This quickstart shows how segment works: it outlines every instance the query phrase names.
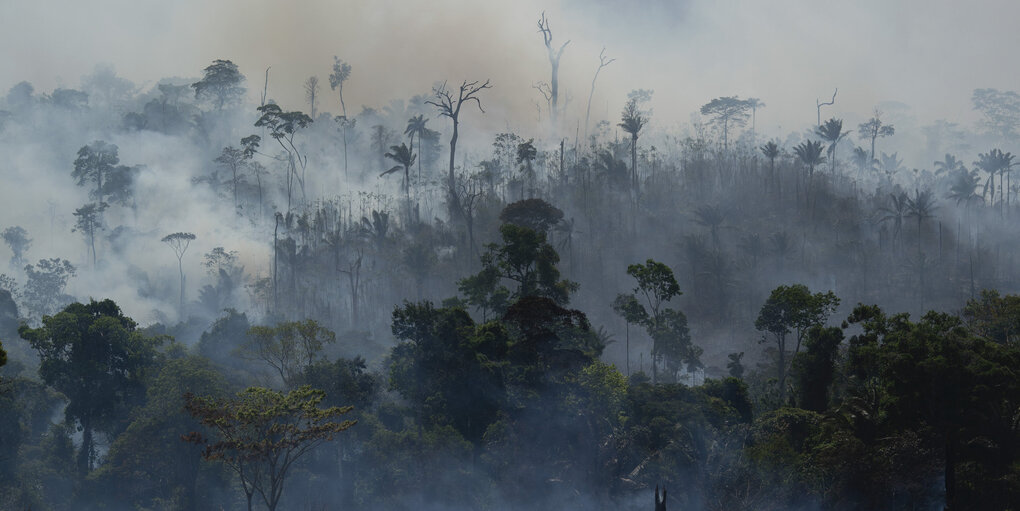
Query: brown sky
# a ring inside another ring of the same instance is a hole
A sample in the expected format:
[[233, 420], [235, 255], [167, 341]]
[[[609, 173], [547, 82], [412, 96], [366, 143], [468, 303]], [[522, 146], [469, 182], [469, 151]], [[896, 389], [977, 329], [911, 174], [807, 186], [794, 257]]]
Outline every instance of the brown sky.
[[333, 54], [351, 62], [354, 71], [345, 95], [351, 105], [381, 106], [385, 101], [427, 91], [438, 79], [491, 78], [495, 88], [488, 94], [486, 124], [524, 126], [535, 118], [533, 82], [548, 80], [548, 65], [534, 21], [544, 8], [552, 21], [556, 42], [571, 38], [562, 62], [562, 85], [572, 119], [581, 118], [601, 46], [617, 60], [601, 74], [592, 117], [616, 117], [629, 89], [654, 89], [654, 121], [662, 125], [687, 122], [700, 105], [720, 95], [759, 96], [768, 106], [758, 115], [761, 129], [796, 129], [815, 120], [815, 97], [827, 97], [837, 85], [841, 92], [832, 115], [850, 111], [863, 116], [879, 101], [908, 102], [921, 123], [938, 118], [971, 121], [969, 94], [975, 87], [1020, 88], [1020, 69], [1012, 52], [1020, 46], [1020, 3], [1003, 0], [967, 1], [817, 1], [601, 0], [429, 1], [131, 0], [5, 0], [0, 3], [0, 91], [26, 79], [44, 93], [57, 86], [73, 87], [98, 63], [113, 64], [119, 75], [148, 86], [164, 76], [196, 76], [213, 58], [233, 59], [248, 77], [253, 99], [266, 66], [272, 66], [270, 95], [289, 108], [301, 108], [301, 82], [316, 73], [327, 90]]

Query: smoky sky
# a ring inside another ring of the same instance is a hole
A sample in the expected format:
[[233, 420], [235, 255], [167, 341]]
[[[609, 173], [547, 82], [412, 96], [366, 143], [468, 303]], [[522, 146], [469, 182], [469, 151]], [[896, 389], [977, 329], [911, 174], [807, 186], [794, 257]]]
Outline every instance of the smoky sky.
[[666, 127], [686, 123], [702, 103], [722, 95], [762, 98], [767, 106], [758, 117], [761, 131], [796, 130], [814, 121], [816, 98], [828, 98], [836, 86], [841, 92], [829, 115], [866, 115], [879, 103], [893, 101], [908, 104], [920, 123], [944, 118], [970, 125], [973, 121], [969, 100], [973, 88], [1016, 89], [1020, 73], [1011, 56], [1020, 43], [1020, 31], [1014, 30], [1020, 4], [1006, 0], [962, 1], [678, 1], [562, 0], [558, 2], [406, 1], [282, 1], [274, 0], [174, 1], [101, 0], [88, 2], [7, 0], [0, 5], [0, 88], [6, 90], [21, 80], [31, 81], [41, 93], [60, 87], [73, 87], [99, 63], [109, 64], [144, 91], [163, 77], [197, 77], [214, 58], [232, 59], [248, 77], [249, 96], [256, 99], [266, 67], [271, 67], [269, 95], [288, 108], [304, 108], [300, 84], [311, 75], [320, 76], [327, 111], [339, 109], [326, 80], [335, 54], [351, 63], [354, 70], [345, 94], [349, 105], [380, 107], [390, 100], [427, 92], [438, 80], [491, 79], [494, 86], [486, 102], [490, 114], [480, 121], [491, 127], [527, 127], [540, 116], [534, 104], [544, 102], [532, 85], [550, 77], [545, 51], [534, 23], [543, 10], [552, 22], [554, 45], [570, 40], [561, 62], [562, 98], [573, 121], [581, 120], [601, 47], [616, 61], [601, 73], [592, 108], [594, 118], [615, 120], [629, 89], [654, 89], [653, 123]]

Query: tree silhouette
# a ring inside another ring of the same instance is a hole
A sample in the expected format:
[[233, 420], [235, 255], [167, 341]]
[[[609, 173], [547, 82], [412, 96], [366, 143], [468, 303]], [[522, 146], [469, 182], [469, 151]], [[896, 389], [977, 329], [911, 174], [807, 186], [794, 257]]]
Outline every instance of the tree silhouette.
[[931, 191], [926, 189], [922, 191], [915, 190], [914, 197], [907, 199], [906, 211], [906, 216], [917, 219], [918, 228], [917, 232], [918, 240], [918, 253], [921, 253], [922, 222], [927, 219], [932, 218], [936, 204], [936, 200]]
[[183, 320], [184, 304], [184, 297], [185, 277], [183, 272], [182, 259], [191, 242], [197, 238], [193, 233], [181, 232], [177, 232], [165, 236], [160, 240], [171, 247], [179, 261], [180, 289], [180, 301], [179, 305]]
[[640, 132], [647, 123], [648, 119], [641, 112], [638, 107], [636, 97], [632, 97], [626, 104], [621, 115], [621, 122], [617, 125], [631, 136], [631, 173], [632, 189], [636, 197], [638, 190], [637, 157], [637, 143]]
[[484, 113], [478, 94], [485, 89], [491, 88], [489, 79], [482, 83], [475, 81], [469, 82], [464, 80], [458, 89], [456, 95], [447, 88], [445, 82], [440, 86], [433, 89], [434, 99], [425, 102], [437, 108], [441, 116], [450, 117], [453, 127], [450, 142], [450, 156], [447, 183], [449, 203], [452, 218], [463, 214], [456, 187], [455, 169], [456, 149], [459, 133], [460, 113], [464, 103], [474, 101], [480, 112]]
[[570, 43], [570, 40], [565, 41], [556, 51], [552, 45], [552, 33], [548, 19], [543, 11], [540, 18], [537, 23], [539, 31], [542, 35], [544, 44], [547, 49], [548, 57], [551, 68], [551, 75], [549, 97], [551, 108], [550, 117], [554, 128], [558, 127], [557, 123], [558, 119], [558, 99], [559, 83], [558, 76], [560, 59], [566, 46]]
[[331, 90], [337, 90], [342, 113], [334, 119], [341, 127], [344, 146], [344, 175], [348, 176], [348, 147], [347, 128], [353, 125], [353, 121], [348, 118], [343, 97], [343, 84], [349, 79], [351, 71], [351, 66], [334, 55], [334, 62], [332, 72], [329, 78]]
[[215, 103], [217, 110], [222, 110], [226, 105], [238, 102], [246, 91], [241, 85], [246, 78], [239, 72], [237, 65], [230, 61], [217, 59], [209, 66], [204, 69], [204, 77], [199, 81], [194, 83], [190, 86], [195, 90], [195, 97], [199, 99], [206, 97], [211, 98]]
[[877, 138], [891, 136], [895, 134], [895, 130], [893, 126], [884, 124], [881, 120], [881, 112], [876, 109], [872, 118], [858, 126], [858, 135], [861, 140], [870, 140], [871, 146], [870, 157], [871, 161], [875, 159], [875, 143]]
[[737, 96], [716, 98], [701, 107], [700, 111], [702, 115], [712, 116], [712, 123], [721, 129], [723, 140], [723, 147], [724, 151], [728, 149], [728, 131], [731, 126], [735, 127], [744, 126], [750, 115], [748, 111], [751, 107], [747, 100], [740, 100]]
[[[287, 212], [291, 212], [291, 201], [293, 182], [297, 180], [302, 192], [302, 201], [306, 200], [305, 179], [305, 172], [307, 165], [307, 155], [303, 155], [295, 143], [295, 136], [300, 130], [305, 128], [313, 122], [309, 116], [299, 111], [284, 112], [278, 105], [271, 103], [261, 106], [257, 109], [262, 116], [255, 123], [255, 127], [264, 127], [270, 129], [270, 136], [276, 140], [287, 155], [288, 173], [286, 181], [287, 185]], [[300, 165], [300, 173], [297, 171]]]
[[906, 193], [902, 192], [898, 194], [890, 194], [890, 205], [881, 207], [878, 211], [881, 215], [877, 220], [878, 223], [893, 222], [893, 242], [895, 243], [902, 229], [903, 219], [907, 216], [909, 199]]
[[850, 132], [842, 132], [843, 121], [840, 119], [831, 118], [816, 128], [816, 133], [826, 141], [830, 143], [826, 151], [831, 163], [831, 173], [835, 176], [835, 168], [836, 160], [835, 156], [837, 145], [844, 137], [848, 136]]
[[385, 153], [385, 157], [390, 159], [399, 164], [381, 173], [379, 177], [399, 171], [402, 167], [404, 171], [404, 177], [402, 187], [404, 189], [407, 201], [408, 213], [410, 216], [409, 178], [409, 169], [414, 163], [417, 157], [406, 144], [402, 143], [399, 146], [395, 145], [390, 146], [390, 152]]
[[[407, 125], [404, 131], [405, 135], [409, 136], [409, 148], [413, 151], [413, 145], [414, 137], [417, 136], [419, 141], [419, 146], [422, 146], [422, 138], [428, 130], [426, 126], [427, 120], [422, 113], [408, 120]], [[421, 167], [423, 158], [418, 158], [418, 179], [421, 180]], [[419, 155], [423, 152], [419, 149]]]
[[775, 178], [775, 159], [779, 156], [780, 152], [778, 143], [773, 140], [759, 147], [759, 149], [764, 156], [769, 159], [770, 166], [769, 170], [770, 181], [774, 182]]

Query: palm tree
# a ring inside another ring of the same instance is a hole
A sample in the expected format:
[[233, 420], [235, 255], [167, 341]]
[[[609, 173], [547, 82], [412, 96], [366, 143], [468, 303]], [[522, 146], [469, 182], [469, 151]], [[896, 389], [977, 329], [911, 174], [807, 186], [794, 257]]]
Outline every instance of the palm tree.
[[907, 214], [907, 210], [909, 198], [906, 193], [902, 192], [899, 194], [890, 194], [891, 201], [891, 205], [887, 207], [882, 207], [877, 211], [882, 215], [877, 219], [877, 223], [893, 222], [893, 237], [894, 245], [902, 229], [903, 219]]
[[885, 171], [889, 177], [906, 169], [902, 166], [903, 160], [898, 157], [898, 151], [891, 154], [881, 153], [881, 160], [880, 164], [883, 171]]
[[719, 229], [726, 220], [726, 212], [718, 206], [705, 205], [700, 207], [695, 211], [696, 221], [699, 225], [709, 228], [715, 249], [719, 250], [719, 240], [718, 233]]
[[813, 172], [816, 166], [825, 162], [825, 157], [821, 156], [822, 152], [822, 143], [819, 141], [806, 141], [794, 147], [795, 153], [803, 164], [808, 166], [809, 170], [809, 177], [806, 196], [806, 199], [810, 200], [811, 186], [813, 179]]
[[953, 155], [947, 153], [942, 161], [935, 161], [934, 165], [936, 169], [935, 175], [939, 175], [944, 173], [948, 175], [958, 170], [965, 170], [964, 163]]
[[752, 144], [754, 141], [756, 130], [756, 110], [762, 108], [766, 107], [766, 104], [758, 98], [749, 98], [745, 100], [746, 105], [752, 110]]
[[406, 144], [402, 143], [399, 146], [395, 145], [390, 146], [390, 152], [385, 153], [384, 156], [394, 161], [397, 165], [381, 173], [380, 177], [399, 171], [402, 167], [405, 174], [403, 183], [403, 187], [406, 195], [408, 205], [410, 208], [409, 189], [409, 169], [414, 163], [417, 157]]
[[962, 203], [969, 205], [972, 200], [979, 197], [975, 190], [980, 184], [976, 170], [969, 171], [965, 168], [961, 166], [954, 172], [952, 181], [949, 192], [945, 197], [955, 200], [957, 205]]
[[1013, 164], [1014, 155], [1010, 153], [1004, 153], [998, 149], [993, 149], [987, 153], [979, 154], [979, 160], [973, 163], [989, 174], [989, 180], [986, 184], [986, 189], [988, 189], [990, 184], [991, 198], [990, 202], [994, 202], [994, 194], [995, 190], [994, 177], [996, 173], [1000, 173], [1000, 180], [999, 184], [1000, 194], [1000, 207], [1003, 202], [1003, 188], [1008, 187], [1003, 184], [1003, 176], [1010, 171]]
[[636, 98], [631, 98], [627, 103], [621, 115], [621, 122], [617, 125], [631, 136], [631, 161], [632, 159], [631, 171], [632, 187], [636, 197], [638, 186], [638, 181], [636, 165], [637, 163], [637, 142], [640, 132], [649, 120], [642, 114], [638, 108]]
[[[427, 129], [426, 124], [428, 119], [424, 118], [423, 114], [410, 118], [405, 129], [404, 134], [409, 136], [410, 140], [410, 147], [413, 151], [413, 141], [415, 136], [417, 136], [419, 141], [419, 145], [421, 145], [421, 140]], [[418, 162], [418, 179], [421, 180], [421, 159]]]
[[920, 256], [921, 250], [921, 232], [923, 220], [933, 217], [933, 213], [936, 206], [936, 200], [933, 194], [930, 190], [919, 191], [915, 189], [914, 197], [907, 200], [907, 212], [906, 216], [916, 218], [918, 225], [918, 253]]
[[835, 174], [835, 164], [836, 162], [835, 153], [838, 142], [843, 138], [849, 135], [850, 132], [842, 132], [843, 121], [840, 119], [831, 118], [822, 125], [816, 128], [816, 134], [820, 136], [829, 143], [827, 150], [827, 154], [831, 162], [831, 173]]
[[873, 168], [874, 162], [870, 157], [868, 152], [864, 148], [857, 146], [854, 150], [852, 158], [852, 162], [858, 171], [858, 179], [860, 179], [864, 171], [864, 170]]
[[765, 157], [769, 158], [770, 166], [770, 180], [774, 180], [775, 170], [775, 161], [779, 154], [779, 146], [776, 141], [772, 140], [759, 147], [759, 149]]

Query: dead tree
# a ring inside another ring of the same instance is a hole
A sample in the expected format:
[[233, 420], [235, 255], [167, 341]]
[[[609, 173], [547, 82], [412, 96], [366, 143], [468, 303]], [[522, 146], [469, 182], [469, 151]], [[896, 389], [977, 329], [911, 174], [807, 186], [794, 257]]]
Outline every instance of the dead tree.
[[558, 50], [554, 50], [551, 44], [552, 40], [552, 32], [544, 11], [538, 21], [539, 32], [542, 34], [544, 43], [547, 49], [549, 61], [551, 66], [550, 98], [551, 100], [551, 120], [555, 128], [558, 117], [557, 105], [558, 101], [558, 70], [560, 59], [565, 48], [569, 44], [570, 40], [568, 40], [561, 45]]
[[595, 73], [593, 78], [586, 110], [585, 133], [585, 139], [587, 142], [590, 116], [590, 110], [597, 78], [602, 68], [603, 69], [616, 60], [608, 58], [605, 54], [605, 47], [603, 47], [599, 57], [600, 59], [600, 63]]
[[831, 101], [823, 103], [820, 100], [816, 98], [817, 122], [818, 127], [821, 125], [820, 120], [820, 110], [822, 106], [830, 106], [834, 104], [835, 98], [838, 92], [838, 88], [836, 88], [833, 95]]
[[448, 183], [449, 205], [451, 220], [463, 214], [456, 187], [455, 166], [456, 145], [458, 140], [459, 126], [459, 117], [462, 105], [469, 101], [474, 101], [481, 112], [485, 113], [477, 96], [482, 90], [491, 88], [489, 79], [482, 83], [476, 81], [468, 82], [464, 80], [461, 85], [456, 95], [446, 88], [446, 83], [434, 90], [435, 99], [425, 103], [435, 106], [439, 111], [440, 115], [450, 118], [453, 123], [453, 129], [450, 141], [450, 153], [448, 175]]

